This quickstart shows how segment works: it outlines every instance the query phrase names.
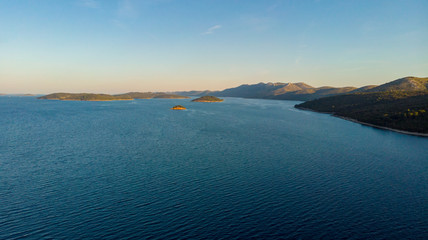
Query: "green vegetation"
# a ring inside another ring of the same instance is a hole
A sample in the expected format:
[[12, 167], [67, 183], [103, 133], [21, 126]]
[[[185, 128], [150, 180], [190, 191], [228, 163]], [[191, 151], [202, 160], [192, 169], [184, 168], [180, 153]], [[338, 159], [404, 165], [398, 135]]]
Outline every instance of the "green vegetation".
[[37, 98], [40, 99], [63, 100], [67, 100], [86, 101], [103, 101], [124, 100], [132, 100], [134, 99], [128, 96], [116, 96], [105, 94], [101, 94], [81, 93], [76, 94], [70, 93], [54, 93], [52, 94], [47, 95]]
[[296, 108], [309, 109], [320, 112], [329, 113], [339, 116], [354, 119], [361, 122], [399, 130], [421, 133], [428, 133], [428, 91], [388, 91], [386, 92], [359, 93], [343, 95], [328, 97], [310, 101], [296, 105]]
[[218, 98], [214, 96], [205, 96], [192, 100], [194, 102], [221, 102], [224, 100], [219, 98]]

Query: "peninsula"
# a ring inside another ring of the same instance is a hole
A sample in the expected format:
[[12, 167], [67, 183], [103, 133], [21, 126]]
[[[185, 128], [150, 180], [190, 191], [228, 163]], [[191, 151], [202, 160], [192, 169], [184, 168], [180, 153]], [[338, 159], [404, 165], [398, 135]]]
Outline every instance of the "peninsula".
[[323, 113], [327, 113], [352, 121], [371, 126], [413, 135], [428, 136], [428, 91], [387, 91], [383, 92], [375, 92], [348, 94], [322, 98], [302, 103], [294, 107], [305, 110], [310, 110]]
[[192, 100], [192, 102], [221, 102], [224, 100], [219, 98], [218, 98], [214, 96], [205, 96]]

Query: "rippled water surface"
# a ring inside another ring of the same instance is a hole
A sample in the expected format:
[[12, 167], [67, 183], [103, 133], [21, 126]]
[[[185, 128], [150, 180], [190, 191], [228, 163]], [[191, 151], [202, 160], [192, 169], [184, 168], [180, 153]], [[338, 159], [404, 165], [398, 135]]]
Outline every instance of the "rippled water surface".
[[[164, 239], [218, 239], [241, 238], [269, 239], [290, 238], [311, 239], [315, 238], [334, 239], [428, 239], [428, 138], [409, 136], [364, 126], [322, 114], [293, 109], [295, 102], [227, 98], [223, 103], [194, 103], [187, 100], [162, 99], [108, 102], [87, 102], [38, 100], [32, 97], [0, 97], [0, 239], [80, 239], [84, 238], [101, 239], [135, 238]], [[173, 111], [168, 108], [178, 104], [186, 106], [187, 111]]]

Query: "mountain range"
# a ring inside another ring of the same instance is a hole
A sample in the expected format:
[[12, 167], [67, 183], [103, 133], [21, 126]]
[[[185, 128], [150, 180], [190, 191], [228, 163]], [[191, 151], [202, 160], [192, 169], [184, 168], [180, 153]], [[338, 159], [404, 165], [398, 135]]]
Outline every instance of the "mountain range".
[[368, 92], [401, 91], [426, 91], [428, 88], [428, 78], [409, 77], [405, 77], [378, 86], [374, 85], [363, 86], [359, 88], [353, 87], [333, 87], [327, 86], [315, 88], [303, 82], [293, 83], [271, 83], [245, 84], [234, 88], [230, 88], [220, 91], [211, 91], [207, 90], [203, 91], [188, 91], [174, 92], [174, 94], [189, 96], [195, 96], [212, 95], [220, 97], [230, 97], [253, 98], [287, 100], [295, 100], [306, 101], [335, 95]]

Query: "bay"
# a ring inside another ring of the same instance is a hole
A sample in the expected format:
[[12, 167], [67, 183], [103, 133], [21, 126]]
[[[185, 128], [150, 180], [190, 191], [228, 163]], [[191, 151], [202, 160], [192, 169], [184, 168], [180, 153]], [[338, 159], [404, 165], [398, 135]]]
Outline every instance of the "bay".
[[[318, 239], [425, 239], [428, 235], [428, 138], [406, 135], [365, 126], [323, 114], [298, 110], [292, 107], [299, 102], [230, 98], [220, 103], [198, 103], [183, 99], [161, 99], [103, 102], [60, 101], [38, 100], [33, 97], [0, 97], [0, 239], [120, 239], [134, 238], [149, 239], [234, 239], [239, 238], [276, 239], [283, 238]], [[184, 111], [172, 111], [171, 107], [179, 104], [189, 108]]]

